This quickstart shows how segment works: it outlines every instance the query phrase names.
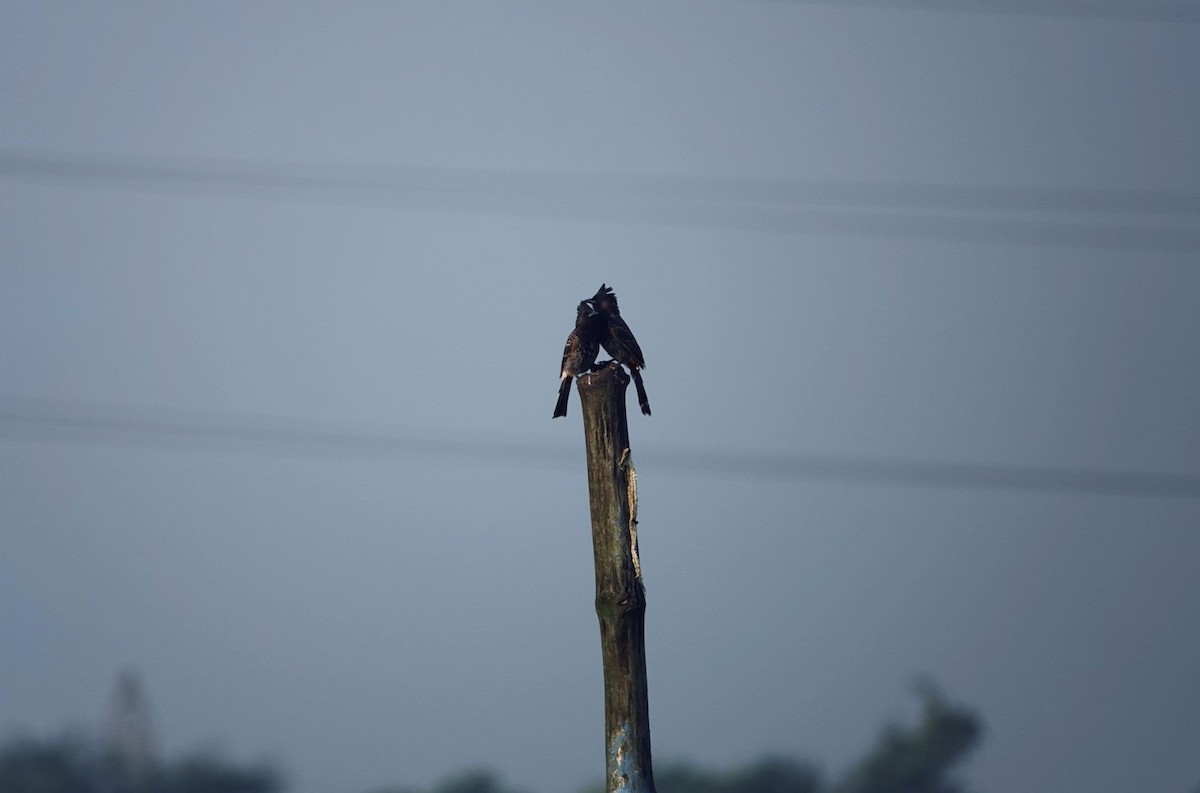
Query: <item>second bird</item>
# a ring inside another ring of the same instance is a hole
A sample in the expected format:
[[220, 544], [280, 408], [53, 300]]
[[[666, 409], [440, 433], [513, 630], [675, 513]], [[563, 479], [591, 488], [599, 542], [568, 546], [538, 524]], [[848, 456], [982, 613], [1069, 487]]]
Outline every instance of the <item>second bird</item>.
[[599, 344], [595, 334], [597, 312], [588, 301], [582, 301], [578, 307], [575, 327], [568, 336], [565, 344], [560, 372], [560, 386], [553, 418], [566, 416], [571, 384], [574, 377], [591, 370], [599, 351]]

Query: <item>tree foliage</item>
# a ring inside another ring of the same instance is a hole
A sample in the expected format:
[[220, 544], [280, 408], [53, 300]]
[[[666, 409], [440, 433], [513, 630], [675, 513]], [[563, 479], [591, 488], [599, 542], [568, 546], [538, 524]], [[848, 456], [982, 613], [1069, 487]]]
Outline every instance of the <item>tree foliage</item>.
[[[915, 725], [889, 725], [883, 729], [874, 747], [833, 784], [827, 783], [813, 764], [782, 757], [769, 757], [729, 771], [714, 771], [683, 762], [664, 765], [655, 773], [657, 793], [966, 793], [963, 784], [954, 777], [959, 766], [983, 736], [981, 719], [969, 709], [948, 701], [930, 684], [919, 688], [921, 711]], [[238, 767], [210, 757], [191, 757], [132, 776], [114, 758], [103, 753], [78, 734], [68, 734], [52, 740], [15, 739], [0, 747], [0, 793], [277, 793], [283, 788], [275, 771], [265, 767]], [[524, 793], [503, 785], [496, 775], [477, 769], [452, 776], [436, 784], [428, 793]], [[603, 786], [589, 789], [586, 793], [603, 793]], [[393, 789], [375, 793], [416, 793]]]
[[70, 733], [61, 737], [43, 741], [27, 737], [15, 739], [0, 747], [0, 793], [275, 793], [281, 789], [277, 773], [266, 767], [243, 768], [209, 757], [189, 757], [177, 763], [159, 766], [133, 777], [116, 759], [98, 749], [78, 734]]
[[964, 787], [952, 777], [955, 768], [977, 744], [982, 734], [982, 721], [971, 711], [946, 701], [932, 685], [925, 684], [919, 690], [922, 701], [922, 713], [919, 723], [911, 729], [892, 724], [884, 729], [874, 749], [848, 773], [844, 779], [833, 788], [833, 793], [963, 793]]
[[485, 770], [472, 770], [449, 778], [437, 784], [432, 793], [523, 793], [503, 786], [498, 776]]
[[100, 793], [101, 769], [94, 756], [87, 749], [85, 740], [74, 734], [67, 734], [51, 741], [40, 741], [26, 737], [14, 739], [0, 749], [0, 793]]
[[[922, 713], [914, 726], [889, 725], [882, 732], [875, 746], [834, 784], [827, 784], [813, 765], [784, 758], [768, 758], [728, 772], [711, 771], [686, 763], [670, 764], [655, 772], [657, 793], [964, 793], [964, 789], [953, 777], [956, 768], [977, 744], [982, 734], [982, 722], [971, 710], [947, 701], [931, 684], [918, 687]], [[594, 787], [586, 793], [603, 793], [603, 787]]]
[[768, 757], [751, 764], [736, 768], [727, 772], [706, 772], [687, 765], [679, 764], [668, 766], [660, 773], [656, 774], [657, 793], [819, 793], [822, 789], [820, 773], [813, 766], [795, 760], [777, 757]]

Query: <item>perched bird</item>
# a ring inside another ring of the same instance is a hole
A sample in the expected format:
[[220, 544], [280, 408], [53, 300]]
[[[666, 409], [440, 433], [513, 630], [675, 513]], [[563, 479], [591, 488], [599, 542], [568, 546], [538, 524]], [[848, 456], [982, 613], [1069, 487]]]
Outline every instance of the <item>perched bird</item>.
[[581, 301], [578, 307], [575, 327], [568, 336], [565, 343], [560, 374], [560, 384], [557, 403], [552, 418], [566, 416], [571, 384], [575, 376], [591, 370], [599, 351], [599, 341], [595, 335], [596, 325], [593, 319], [597, 313], [589, 301]]
[[594, 333], [605, 350], [615, 361], [628, 367], [636, 387], [641, 412], [646, 415], [652, 415], [640, 372], [645, 367], [644, 356], [634, 336], [620, 314], [617, 299], [612, 289], [603, 284], [589, 301], [596, 309], [596, 316], [590, 320], [596, 329]]

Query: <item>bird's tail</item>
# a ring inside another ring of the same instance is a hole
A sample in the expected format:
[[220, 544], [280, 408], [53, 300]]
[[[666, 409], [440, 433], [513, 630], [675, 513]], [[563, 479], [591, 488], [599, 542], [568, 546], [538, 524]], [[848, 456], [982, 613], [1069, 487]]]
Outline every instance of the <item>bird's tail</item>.
[[644, 415], [651, 416], [651, 410], [649, 405], [648, 398], [639, 369], [634, 367], [630, 367], [631, 374], [635, 385], [641, 410]]
[[566, 416], [571, 384], [572, 382], [572, 377], [568, 376], [563, 378], [560, 385], [556, 407], [552, 418], [556, 418]]

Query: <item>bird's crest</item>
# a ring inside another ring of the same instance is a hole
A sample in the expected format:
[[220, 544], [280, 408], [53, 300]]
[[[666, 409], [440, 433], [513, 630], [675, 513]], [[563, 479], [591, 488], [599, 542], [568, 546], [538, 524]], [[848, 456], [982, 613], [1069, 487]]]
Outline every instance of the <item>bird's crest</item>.
[[602, 284], [600, 288], [596, 293], [591, 300], [595, 304], [597, 309], [607, 310], [613, 313], [619, 313], [619, 309], [617, 299], [611, 288], [606, 286], [606, 284]]

